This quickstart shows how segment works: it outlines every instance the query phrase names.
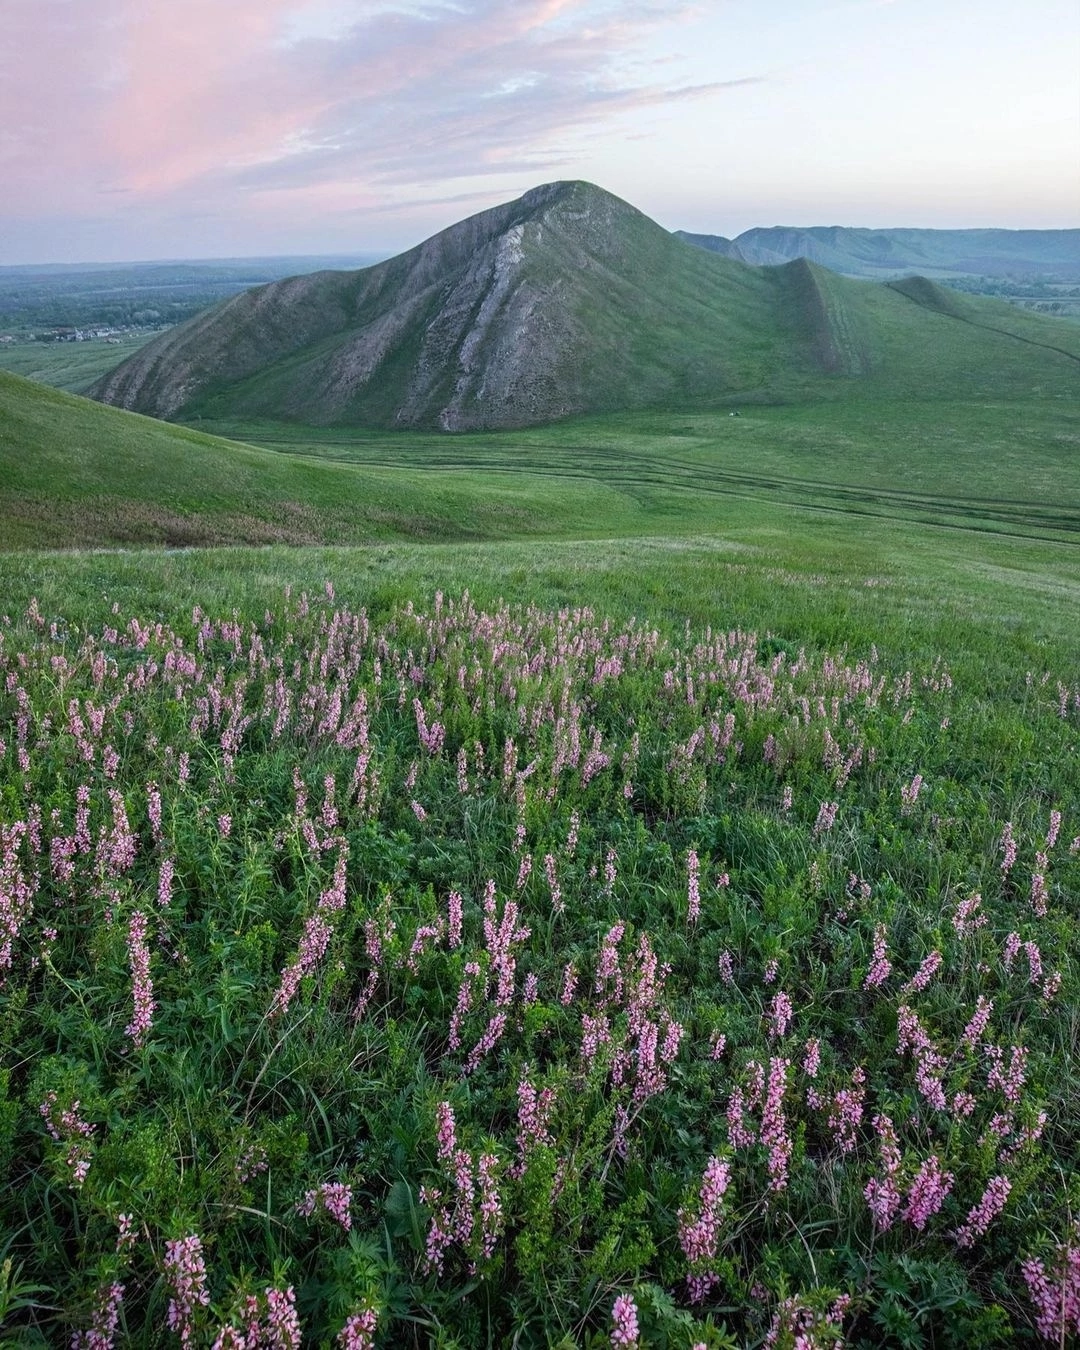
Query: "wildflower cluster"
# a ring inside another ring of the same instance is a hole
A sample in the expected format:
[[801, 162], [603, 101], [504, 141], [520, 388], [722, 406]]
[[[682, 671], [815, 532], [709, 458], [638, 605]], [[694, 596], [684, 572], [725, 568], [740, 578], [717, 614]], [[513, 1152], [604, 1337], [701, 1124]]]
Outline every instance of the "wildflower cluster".
[[342, 588], [215, 616], [199, 605], [175, 621], [110, 611], [88, 626], [0, 616], [0, 1084], [0, 1218], [19, 1277], [43, 1290], [35, 1305], [14, 1309], [12, 1335], [100, 1350], [125, 1340], [226, 1347], [399, 1344], [431, 1325], [450, 1343], [608, 1341], [615, 1346], [714, 1344], [722, 1318], [738, 1343], [813, 1347], [883, 1326], [930, 1270], [959, 1292], [925, 1314], [926, 1338], [960, 1344], [980, 1315], [1015, 1339], [1080, 1334], [1080, 1281], [1067, 1178], [1075, 1143], [1074, 1105], [1062, 1061], [1077, 997], [1071, 896], [1079, 881], [1080, 798], [1065, 772], [1080, 702], [1030, 693], [1008, 715], [1033, 765], [980, 782], [968, 746], [987, 732], [940, 661], [910, 671], [879, 655], [808, 651], [736, 628], [677, 633], [575, 610], [480, 608], [468, 597], [360, 608], [335, 598]]

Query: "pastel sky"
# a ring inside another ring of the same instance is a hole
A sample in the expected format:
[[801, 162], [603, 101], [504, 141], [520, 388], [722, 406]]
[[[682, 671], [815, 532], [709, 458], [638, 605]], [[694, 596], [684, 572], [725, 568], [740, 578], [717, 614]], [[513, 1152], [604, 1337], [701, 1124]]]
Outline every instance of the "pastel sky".
[[0, 263], [400, 250], [459, 218], [552, 179], [587, 178], [633, 202], [667, 227], [730, 235], [759, 224], [1056, 227], [1080, 226], [1080, 4], [1075, 0], [406, 0], [2, 0], [5, 40], [0, 52]]

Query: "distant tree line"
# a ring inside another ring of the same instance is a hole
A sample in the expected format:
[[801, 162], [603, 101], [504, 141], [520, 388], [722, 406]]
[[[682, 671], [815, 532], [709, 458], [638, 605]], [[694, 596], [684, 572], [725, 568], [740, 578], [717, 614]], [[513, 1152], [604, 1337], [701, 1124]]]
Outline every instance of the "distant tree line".
[[83, 328], [103, 327], [118, 328], [156, 328], [180, 323], [223, 298], [221, 292], [203, 292], [181, 299], [149, 294], [145, 290], [129, 297], [99, 296], [28, 295], [24, 292], [16, 295], [0, 290], [0, 326], [29, 332], [44, 331], [58, 327]]

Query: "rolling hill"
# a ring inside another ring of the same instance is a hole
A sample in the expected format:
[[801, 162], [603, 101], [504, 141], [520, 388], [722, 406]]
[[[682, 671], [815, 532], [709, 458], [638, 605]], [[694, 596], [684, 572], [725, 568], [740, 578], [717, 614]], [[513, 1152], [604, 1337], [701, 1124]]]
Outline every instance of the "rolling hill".
[[91, 393], [103, 402], [175, 420], [290, 421], [309, 425], [470, 430], [536, 425], [576, 414], [663, 408], [713, 408], [737, 401], [800, 401], [863, 390], [892, 397], [1026, 395], [1036, 390], [1075, 393], [1080, 386], [1080, 332], [1063, 334], [1057, 325], [993, 303], [960, 299], [931, 285], [915, 290], [849, 281], [803, 258], [777, 267], [754, 267], [685, 244], [627, 203], [586, 182], [540, 186], [513, 202], [463, 220], [396, 258], [366, 269], [290, 278], [246, 292], [162, 335], [98, 382]]

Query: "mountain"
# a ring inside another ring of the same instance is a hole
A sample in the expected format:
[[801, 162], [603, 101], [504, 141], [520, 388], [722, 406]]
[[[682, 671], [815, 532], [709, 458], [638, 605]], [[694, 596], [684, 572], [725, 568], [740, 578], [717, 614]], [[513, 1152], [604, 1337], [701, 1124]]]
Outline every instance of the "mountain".
[[292, 420], [307, 424], [463, 430], [533, 425], [574, 414], [662, 407], [708, 407], [736, 400], [835, 397], [856, 380], [892, 394], [987, 395], [1050, 386], [1076, 391], [1080, 334], [1061, 336], [1058, 325], [991, 303], [909, 293], [847, 280], [803, 259], [777, 267], [756, 267], [685, 244], [625, 202], [586, 182], [562, 182], [539, 187], [512, 202], [463, 220], [396, 258], [359, 271], [325, 272], [280, 281], [246, 292], [163, 334], [98, 382], [91, 392], [99, 400], [167, 419]]
[[899, 229], [875, 230], [832, 226], [803, 228], [784, 227], [754, 228], [734, 238], [676, 231], [678, 238], [712, 252], [756, 265], [777, 265], [802, 257], [847, 276], [887, 279], [911, 273], [1020, 279], [1037, 277], [1064, 282], [1080, 282], [1080, 229], [1056, 230], [1019, 230], [985, 229], [963, 230]]

